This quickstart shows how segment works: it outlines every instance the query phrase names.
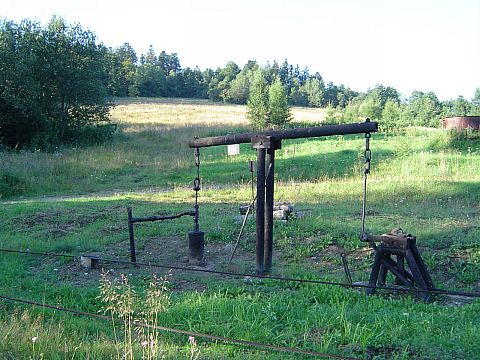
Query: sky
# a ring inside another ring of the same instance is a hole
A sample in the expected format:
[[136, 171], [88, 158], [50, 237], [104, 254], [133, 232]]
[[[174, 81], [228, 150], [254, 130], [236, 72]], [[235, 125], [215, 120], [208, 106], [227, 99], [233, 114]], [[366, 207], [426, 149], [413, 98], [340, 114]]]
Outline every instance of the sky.
[[480, 0], [226, 0], [84, 0], [80, 1], [62, 0], [1, 0], [0, 17], [19, 22], [26, 18], [39, 21], [44, 27], [53, 15], [62, 16], [69, 24], [78, 23], [95, 33], [99, 41], [109, 47], [116, 48], [126, 42], [130, 43], [139, 55], [146, 52], [151, 44], [157, 52], [177, 53], [183, 68], [197, 66], [201, 69], [224, 67], [227, 62], [233, 61], [242, 68], [248, 60], [255, 60], [262, 66], [275, 60], [280, 64], [286, 59], [291, 64], [309, 68], [311, 74], [318, 71], [326, 81], [347, 86], [357, 91], [365, 91], [379, 84], [396, 88], [406, 98], [413, 90], [432, 91], [442, 100], [454, 99], [461, 95], [470, 100], [474, 95], [475, 89], [480, 87]]

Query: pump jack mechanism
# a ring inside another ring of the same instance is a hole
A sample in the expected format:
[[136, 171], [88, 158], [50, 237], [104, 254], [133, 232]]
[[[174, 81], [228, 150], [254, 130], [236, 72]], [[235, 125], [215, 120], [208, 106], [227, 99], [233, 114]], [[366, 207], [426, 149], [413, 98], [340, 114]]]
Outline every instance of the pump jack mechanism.
[[195, 164], [196, 170], [196, 176], [194, 180], [194, 184], [193, 189], [195, 192], [194, 217], [194, 227], [192, 231], [188, 232], [189, 252], [189, 264], [196, 266], [201, 266], [205, 265], [204, 252], [204, 243], [205, 245], [204, 237], [205, 233], [199, 229], [199, 216], [198, 193], [201, 189], [200, 174], [200, 153], [198, 147], [194, 149]]
[[[381, 286], [385, 285], [389, 270], [395, 277], [395, 284], [402, 285], [412, 288], [420, 288], [418, 291], [423, 299], [428, 302], [432, 301], [429, 291], [436, 289], [426, 266], [416, 245], [416, 237], [410, 234], [406, 233], [401, 229], [394, 229], [387, 233], [379, 236], [368, 234], [365, 230], [366, 207], [367, 177], [370, 172], [371, 152], [369, 147], [370, 133], [365, 134], [366, 143], [364, 159], [365, 163], [363, 194], [362, 221], [362, 228], [360, 238], [361, 241], [368, 242], [375, 252], [375, 258], [372, 267], [367, 292], [370, 295], [375, 293], [377, 284]], [[395, 260], [391, 259], [393, 255], [397, 258]], [[405, 267], [405, 259], [409, 268]]]

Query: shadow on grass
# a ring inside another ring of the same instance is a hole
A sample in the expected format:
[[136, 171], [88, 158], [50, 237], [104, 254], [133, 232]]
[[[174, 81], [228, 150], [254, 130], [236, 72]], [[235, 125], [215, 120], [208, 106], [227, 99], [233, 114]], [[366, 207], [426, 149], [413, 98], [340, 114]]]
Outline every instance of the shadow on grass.
[[[362, 177], [364, 165], [363, 158], [363, 151], [351, 149], [320, 151], [310, 154], [306, 154], [296, 151], [293, 145], [289, 149], [276, 151], [275, 164], [275, 177], [277, 181], [316, 181], [320, 179], [329, 179], [338, 180], [357, 176]], [[230, 159], [226, 154], [226, 147], [219, 147], [214, 150], [210, 149], [201, 149], [205, 159], [216, 159], [209, 161], [204, 161], [201, 166], [202, 176], [211, 184], [233, 184], [250, 180], [249, 167], [249, 160], [256, 161], [256, 153], [251, 149], [249, 144], [242, 144], [240, 151], [242, 155]], [[384, 158], [393, 157], [393, 152], [387, 151], [381, 151]]]
[[[44, 202], [40, 199], [19, 203], [4, 204], [4, 218], [7, 222], [2, 229], [4, 246], [23, 245], [32, 249], [54, 251], [92, 250], [115, 242], [128, 240], [126, 205], [134, 207], [134, 217], [171, 214], [192, 210], [194, 200], [188, 195], [178, 195], [177, 200], [160, 197], [159, 201], [138, 198], [127, 195], [108, 195], [106, 199], [99, 198], [59, 199], [55, 202]], [[478, 222], [479, 209], [476, 205], [480, 200], [480, 183], [467, 183], [443, 184], [439, 188], [426, 191], [411, 198], [411, 190], [407, 184], [396, 189], [394, 199], [386, 198], [380, 189], [370, 188], [367, 210], [367, 229], [376, 234], [384, 233], [398, 226], [417, 236], [421, 245], [434, 249], [477, 247], [480, 234]], [[361, 216], [361, 189], [355, 198], [343, 195], [341, 186], [338, 192], [325, 193], [312, 203], [293, 198], [283, 199], [296, 204], [298, 210], [306, 211], [307, 215], [304, 219], [294, 220], [287, 226], [276, 225], [276, 239], [286, 242], [301, 243], [303, 239], [319, 239], [324, 242], [327, 236], [329, 242], [350, 248], [364, 246], [358, 240]], [[234, 220], [238, 213], [238, 200], [211, 201], [207, 197], [216, 196], [224, 190], [200, 195], [201, 227], [207, 230], [207, 240], [224, 243], [235, 241], [240, 226]], [[193, 226], [193, 221], [189, 216], [181, 219], [139, 225], [139, 235], [144, 231], [146, 236], [168, 236], [187, 233]], [[254, 231], [253, 225], [249, 225], [248, 231]], [[236, 189], [228, 189], [228, 194]]]

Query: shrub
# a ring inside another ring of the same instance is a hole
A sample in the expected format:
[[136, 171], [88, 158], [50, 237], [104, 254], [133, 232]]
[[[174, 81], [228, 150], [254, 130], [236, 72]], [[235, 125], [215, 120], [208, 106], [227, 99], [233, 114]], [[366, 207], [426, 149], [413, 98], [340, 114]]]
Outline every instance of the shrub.
[[0, 198], [6, 198], [21, 195], [27, 192], [27, 186], [25, 181], [15, 176], [8, 174], [4, 173], [0, 175]]
[[37, 148], [44, 148], [52, 144], [58, 145], [72, 142], [71, 135], [82, 135], [81, 130], [89, 126], [109, 121], [109, 112], [111, 105], [107, 101], [106, 78], [106, 50], [103, 45], [97, 45], [95, 35], [82, 29], [79, 25], [69, 26], [61, 18], [53, 18], [46, 28], [41, 28], [36, 22], [24, 21], [18, 24], [0, 19], [0, 67], [2, 71], [0, 82], [0, 142], [11, 148], [27, 148], [33, 146]]

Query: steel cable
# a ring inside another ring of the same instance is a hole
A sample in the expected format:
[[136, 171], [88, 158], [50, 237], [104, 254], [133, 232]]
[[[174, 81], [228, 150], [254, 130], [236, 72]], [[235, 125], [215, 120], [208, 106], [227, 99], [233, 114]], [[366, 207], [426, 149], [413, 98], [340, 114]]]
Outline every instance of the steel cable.
[[[229, 338], [210, 334], [159, 326], [151, 325], [134, 321], [132, 324], [138, 327], [146, 327], [153, 328], [160, 331], [196, 337], [217, 341], [259, 348], [269, 350], [313, 356], [335, 359], [348, 360], [358, 360], [356, 359], [335, 354], [306, 350], [298, 348], [293, 348], [262, 343], [240, 339]], [[0, 299], [26, 304], [32, 306], [36, 306], [55, 310], [65, 312], [72, 314], [90, 317], [103, 320], [110, 320], [112, 319], [108, 316], [92, 313], [66, 308], [59, 306], [40, 303], [33, 301], [15, 298], [3, 295], [0, 295]]]
[[[237, 273], [222, 271], [206, 269], [198, 267], [186, 267], [170, 265], [166, 265], [148, 262], [137, 262], [133, 263], [125, 260], [113, 259], [97, 257], [92, 257], [103, 262], [123, 264], [135, 267], [140, 266], [153, 267], [176, 270], [215, 274], [219, 275], [237, 277], [266, 279], [287, 282], [295, 282], [313, 284], [337, 286], [347, 288], [361, 288], [366, 289], [373, 288], [379, 290], [384, 290], [407, 293], [429, 293], [433, 295], [446, 295], [461, 296], [473, 298], [480, 298], [480, 293], [438, 289], [432, 290], [427, 290], [416, 288], [403, 288], [388, 286], [372, 286], [365, 284], [352, 284], [329, 281], [306, 279], [291, 278], [287, 277], [262, 275], [242, 273]], [[76, 255], [53, 253], [46, 253], [20, 250], [0, 249], [0, 252], [25, 254], [56, 257], [63, 257], [75, 259], [81, 257]]]

